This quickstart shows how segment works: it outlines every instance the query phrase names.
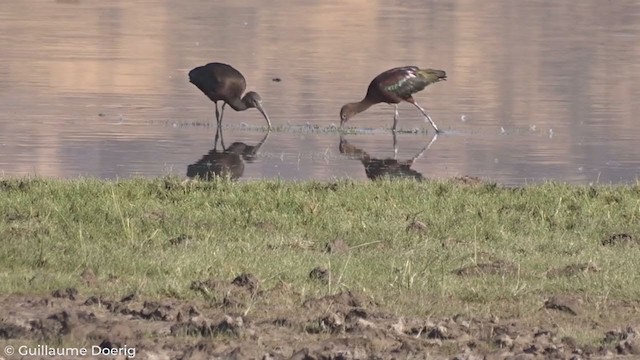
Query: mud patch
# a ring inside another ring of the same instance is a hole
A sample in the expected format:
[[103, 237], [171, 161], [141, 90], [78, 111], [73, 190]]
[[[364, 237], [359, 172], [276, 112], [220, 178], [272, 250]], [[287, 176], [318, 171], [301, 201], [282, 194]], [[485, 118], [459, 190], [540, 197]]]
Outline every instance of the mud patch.
[[[282, 282], [268, 289], [252, 274], [242, 274], [231, 280], [208, 279], [192, 283], [193, 290], [205, 294], [204, 299], [187, 301], [172, 298], [146, 299], [134, 293], [117, 300], [102, 296], [85, 295], [76, 291], [64, 289], [45, 297], [7, 296], [0, 300], [0, 341], [14, 345], [36, 342], [107, 348], [136, 348], [136, 359], [402, 359], [410, 358], [463, 359], [503, 358], [522, 359], [536, 358], [583, 359], [624, 355], [632, 357], [640, 354], [637, 327], [639, 322], [616, 325], [605, 321], [609, 314], [597, 314], [598, 322], [591, 321], [594, 314], [586, 310], [578, 297], [566, 295], [549, 297], [539, 312], [528, 318], [475, 317], [472, 313], [452, 317], [418, 316], [400, 317], [361, 293], [346, 291], [319, 297], [305, 298], [287, 283]], [[587, 324], [602, 335], [591, 344], [582, 344], [572, 338], [561, 335], [561, 329], [576, 323]], [[638, 303], [616, 308], [618, 318], [633, 319]], [[251, 301], [241, 308], [229, 307], [224, 301], [229, 298]], [[616, 309], [612, 304], [602, 308]]]

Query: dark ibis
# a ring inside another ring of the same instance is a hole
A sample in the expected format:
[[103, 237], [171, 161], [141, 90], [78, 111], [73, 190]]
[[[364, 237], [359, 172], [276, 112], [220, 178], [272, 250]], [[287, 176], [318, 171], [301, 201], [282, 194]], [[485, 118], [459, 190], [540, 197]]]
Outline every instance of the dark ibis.
[[373, 105], [380, 103], [395, 104], [395, 110], [394, 121], [392, 129], [395, 132], [399, 115], [398, 112], [398, 104], [404, 101], [408, 102], [417, 107], [420, 111], [429, 121], [433, 127], [437, 134], [440, 132], [435, 123], [422, 107], [415, 101], [412, 95], [422, 90], [428, 85], [447, 79], [446, 72], [442, 70], [426, 69], [421, 69], [415, 66], [407, 66], [390, 69], [384, 72], [375, 77], [369, 85], [366, 95], [362, 101], [345, 104], [341, 109], [340, 113], [341, 123], [340, 127], [351, 118], [357, 114], [363, 112]]
[[[226, 64], [213, 62], [193, 69], [189, 72], [189, 80], [193, 84], [205, 94], [209, 99], [215, 103], [216, 109], [216, 118], [218, 127], [221, 126], [224, 109], [227, 104], [236, 111], [242, 111], [251, 108], [256, 108], [261, 112], [267, 122], [269, 131], [271, 128], [271, 123], [267, 114], [262, 105], [262, 100], [259, 94], [253, 91], [248, 92], [242, 96], [246, 88], [246, 81], [243, 75], [237, 70], [231, 66]], [[218, 100], [223, 102], [220, 112], [218, 109]]]

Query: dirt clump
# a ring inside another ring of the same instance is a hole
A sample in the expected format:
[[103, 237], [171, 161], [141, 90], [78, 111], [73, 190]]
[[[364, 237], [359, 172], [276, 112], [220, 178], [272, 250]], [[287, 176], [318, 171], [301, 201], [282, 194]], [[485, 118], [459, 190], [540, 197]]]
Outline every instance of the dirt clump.
[[312, 269], [310, 273], [309, 274], [309, 278], [315, 280], [317, 280], [321, 282], [326, 284], [329, 283], [331, 277], [331, 273], [329, 269], [322, 267], [317, 267], [313, 269]]
[[640, 239], [636, 238], [630, 234], [626, 233], [618, 233], [610, 236], [602, 240], [601, 244], [604, 246], [610, 246], [631, 245], [640, 245]]

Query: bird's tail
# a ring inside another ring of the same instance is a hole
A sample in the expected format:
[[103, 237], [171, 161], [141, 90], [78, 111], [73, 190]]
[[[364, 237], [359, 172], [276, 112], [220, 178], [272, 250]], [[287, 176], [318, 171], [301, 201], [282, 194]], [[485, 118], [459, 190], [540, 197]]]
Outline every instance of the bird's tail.
[[430, 69], [422, 69], [417, 72], [427, 81], [428, 85], [429, 84], [441, 81], [446, 81], [447, 77], [446, 72], [442, 70]]

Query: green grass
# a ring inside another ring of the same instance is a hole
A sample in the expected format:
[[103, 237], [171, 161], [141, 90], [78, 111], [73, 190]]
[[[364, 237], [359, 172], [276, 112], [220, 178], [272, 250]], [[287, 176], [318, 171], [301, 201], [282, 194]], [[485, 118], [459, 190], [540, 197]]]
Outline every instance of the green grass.
[[[223, 180], [208, 182], [183, 182], [177, 178], [106, 181], [94, 180], [0, 179], [0, 294], [38, 294], [69, 286], [87, 290], [79, 274], [91, 268], [102, 285], [87, 292], [123, 295], [132, 291], [150, 297], [196, 298], [203, 295], [190, 289], [191, 281], [212, 278], [230, 280], [242, 272], [250, 272], [262, 280], [267, 288], [285, 280], [304, 295], [316, 296], [347, 289], [364, 293], [398, 313], [424, 314], [472, 311], [517, 314], [537, 309], [543, 296], [573, 292], [596, 306], [614, 300], [637, 300], [640, 295], [640, 246], [602, 246], [602, 240], [618, 232], [640, 237], [640, 184], [621, 186], [577, 186], [549, 183], [518, 188], [503, 188], [490, 183], [473, 186], [444, 181], [390, 181], [368, 182], [339, 181], [334, 183], [265, 181], [236, 183]], [[512, 265], [508, 273], [461, 277], [453, 272], [461, 267], [501, 260]], [[592, 261], [600, 271], [547, 278], [547, 270]], [[308, 273], [317, 265], [330, 268], [332, 275], [328, 285], [309, 278]], [[342, 254], [325, 253], [325, 245], [341, 237], [352, 249]], [[408, 224], [414, 219], [427, 225], [424, 231], [407, 231]], [[172, 244], [171, 240], [181, 236], [189, 239], [182, 244]]]

